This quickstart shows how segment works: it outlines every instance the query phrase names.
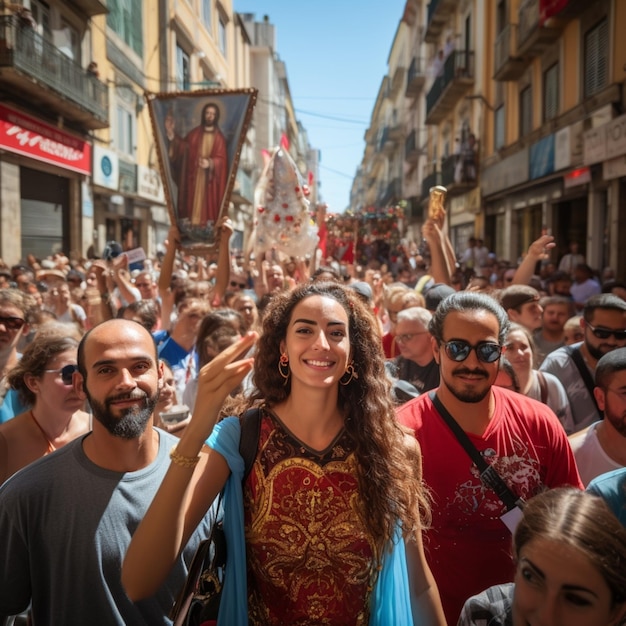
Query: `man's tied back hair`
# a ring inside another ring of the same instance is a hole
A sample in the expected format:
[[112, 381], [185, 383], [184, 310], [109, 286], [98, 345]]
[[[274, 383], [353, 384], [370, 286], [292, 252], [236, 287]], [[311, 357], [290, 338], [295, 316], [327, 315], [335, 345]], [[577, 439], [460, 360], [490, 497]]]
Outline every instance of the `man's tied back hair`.
[[499, 323], [498, 344], [503, 345], [508, 333], [510, 322], [506, 312], [494, 298], [484, 293], [476, 292], [460, 291], [446, 297], [438, 306], [429, 324], [428, 328], [432, 336], [440, 343], [444, 342], [443, 335], [443, 328], [444, 322], [449, 313], [454, 312], [479, 311], [485, 311], [495, 316]]

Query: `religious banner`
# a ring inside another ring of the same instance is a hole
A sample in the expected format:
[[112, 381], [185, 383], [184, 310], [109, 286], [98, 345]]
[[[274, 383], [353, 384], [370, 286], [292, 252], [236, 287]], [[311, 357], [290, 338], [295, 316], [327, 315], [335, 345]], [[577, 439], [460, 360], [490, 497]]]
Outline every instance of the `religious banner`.
[[226, 214], [236, 175], [241, 150], [251, 118], [257, 95], [257, 89], [228, 90], [213, 89], [199, 91], [146, 94], [161, 170], [162, 179], [171, 221], [177, 225], [181, 239], [181, 247], [188, 251], [200, 252], [216, 245], [216, 227], [222, 215]]

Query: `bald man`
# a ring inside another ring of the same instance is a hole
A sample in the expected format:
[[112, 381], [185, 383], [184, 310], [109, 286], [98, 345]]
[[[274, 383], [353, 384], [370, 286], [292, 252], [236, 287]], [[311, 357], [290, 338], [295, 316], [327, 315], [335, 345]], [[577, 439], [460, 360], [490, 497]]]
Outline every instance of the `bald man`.
[[83, 337], [78, 350], [78, 371], [74, 376], [74, 388], [92, 405], [93, 431], [53, 453], [28, 466], [0, 487], [0, 574], [0, 617], [21, 613], [32, 602], [32, 616], [35, 623], [110, 625], [169, 625], [168, 612], [187, 574], [186, 564], [202, 538], [209, 535], [208, 516], [196, 531], [162, 587], [153, 597], [134, 603], [126, 596], [120, 580], [121, 564], [132, 535], [145, 513], [170, 463], [169, 451], [178, 439], [153, 427], [153, 413], [162, 384], [163, 375], [151, 334], [135, 321], [113, 319], [96, 326]]

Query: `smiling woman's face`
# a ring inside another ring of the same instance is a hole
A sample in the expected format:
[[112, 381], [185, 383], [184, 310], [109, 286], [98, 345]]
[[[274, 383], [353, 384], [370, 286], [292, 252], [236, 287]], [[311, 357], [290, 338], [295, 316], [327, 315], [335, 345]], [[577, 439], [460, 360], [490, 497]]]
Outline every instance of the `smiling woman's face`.
[[515, 589], [513, 605], [513, 626], [612, 626], [618, 624], [624, 612], [624, 605], [614, 606], [610, 588], [600, 573], [585, 554], [576, 548], [555, 540], [539, 538], [527, 542], [520, 551], [515, 580]]

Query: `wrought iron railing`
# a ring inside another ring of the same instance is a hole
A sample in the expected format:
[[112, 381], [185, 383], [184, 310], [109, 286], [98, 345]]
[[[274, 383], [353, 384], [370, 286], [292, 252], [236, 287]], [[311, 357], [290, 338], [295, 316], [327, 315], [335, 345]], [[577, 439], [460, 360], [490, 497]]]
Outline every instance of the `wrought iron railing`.
[[474, 51], [454, 50], [448, 56], [443, 63], [443, 67], [433, 84], [426, 97], [427, 115], [439, 100], [448, 85], [455, 80], [462, 78], [474, 78]]
[[108, 119], [108, 93], [107, 86], [68, 57], [52, 44], [28, 26], [22, 26], [16, 16], [0, 16], [0, 67], [12, 67], [28, 75], [63, 97], [75, 103], [105, 123]]

